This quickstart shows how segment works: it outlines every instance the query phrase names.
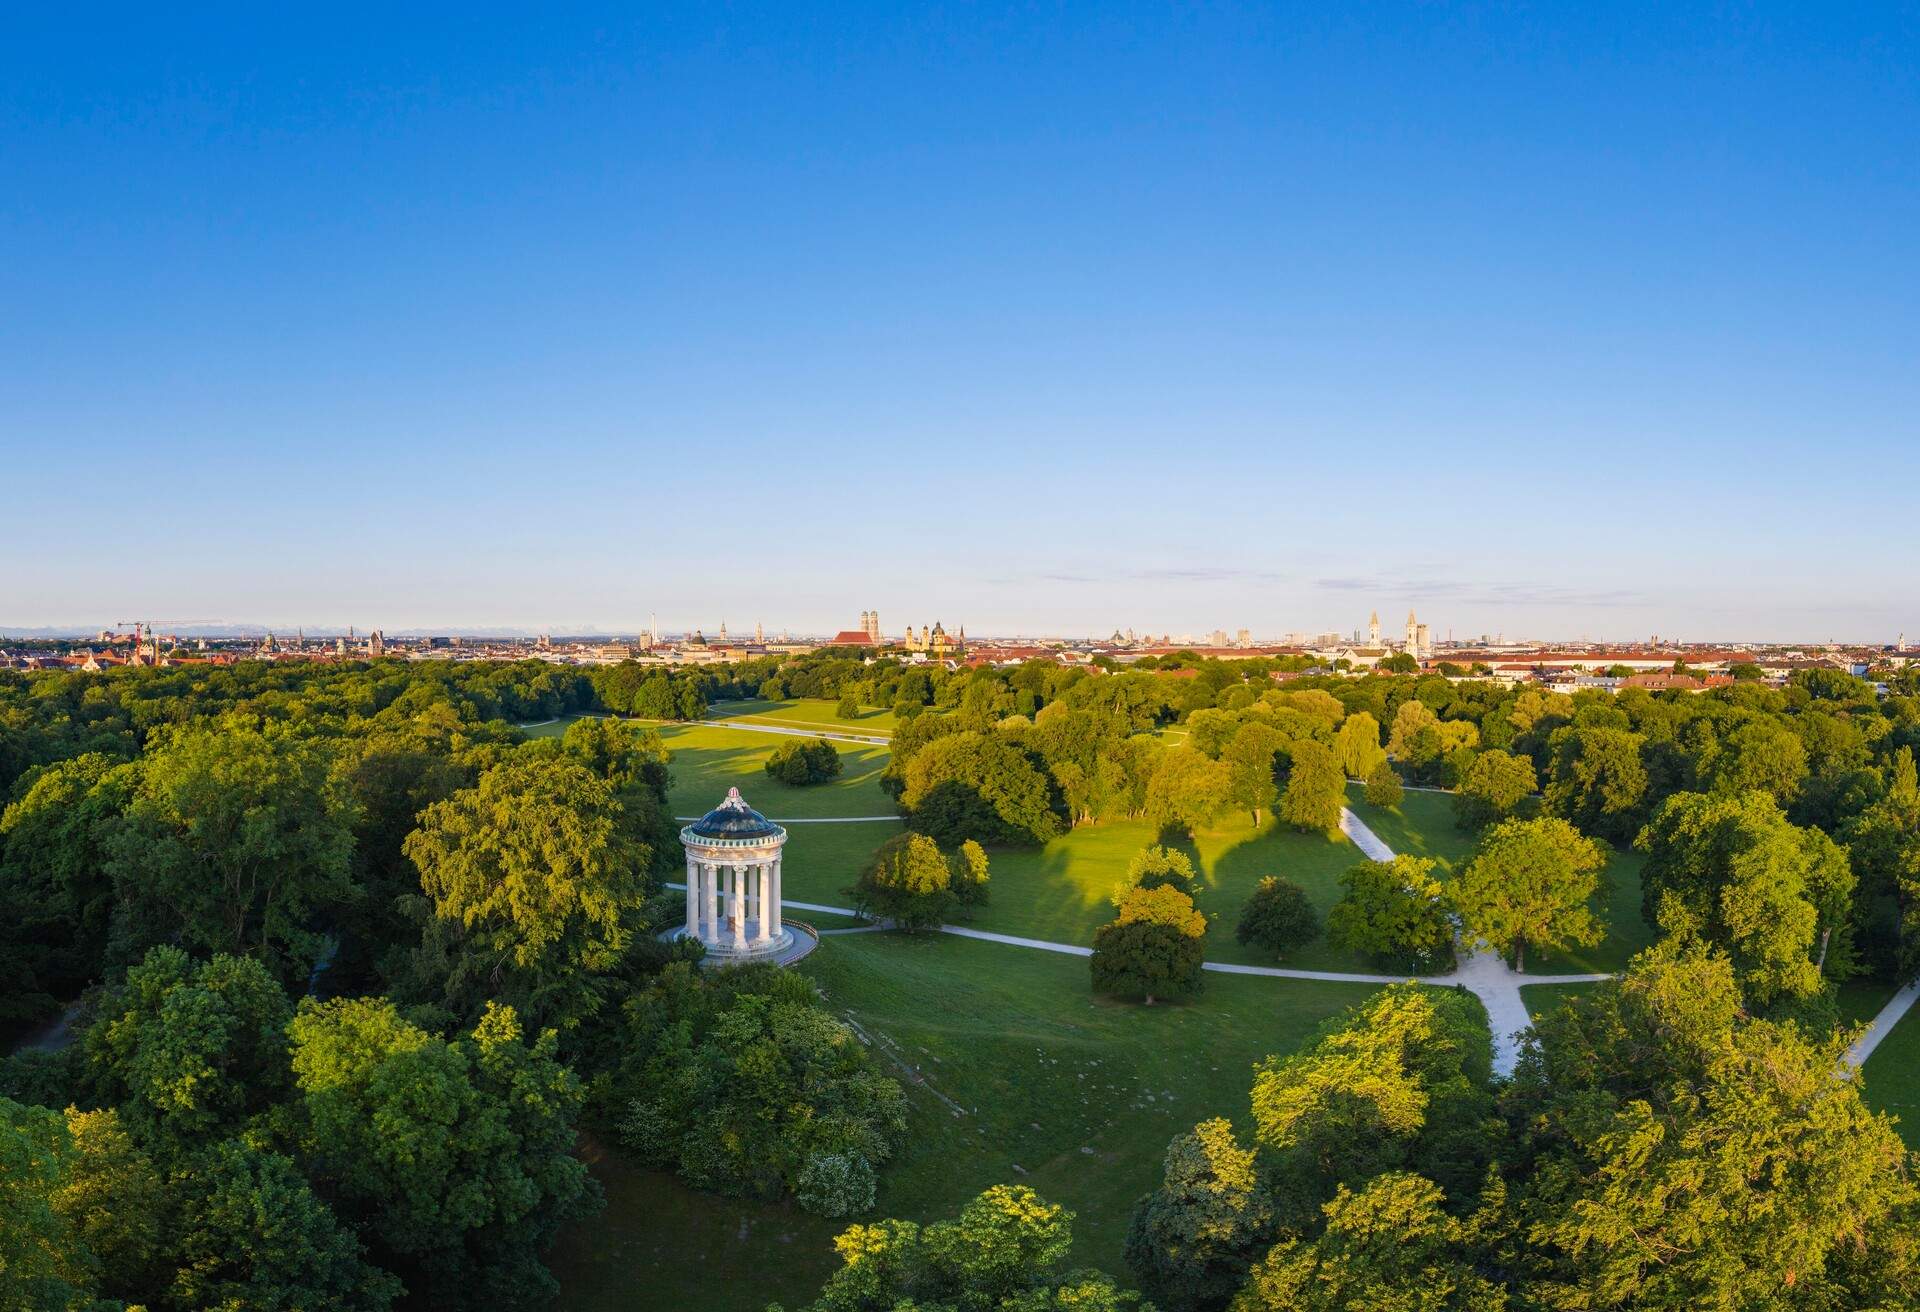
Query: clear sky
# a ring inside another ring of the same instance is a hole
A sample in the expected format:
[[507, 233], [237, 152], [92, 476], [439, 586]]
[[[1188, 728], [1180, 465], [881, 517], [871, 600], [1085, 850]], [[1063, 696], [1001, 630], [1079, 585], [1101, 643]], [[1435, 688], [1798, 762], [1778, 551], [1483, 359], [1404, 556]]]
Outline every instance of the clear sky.
[[1908, 5], [808, 6], [752, 6], [232, 6], [12, 6], [0, 27], [0, 627], [151, 619], [385, 626], [717, 627], [840, 628], [875, 605], [888, 629], [939, 619], [972, 632], [1341, 628], [1418, 609], [1440, 634], [1920, 639], [1920, 13]]

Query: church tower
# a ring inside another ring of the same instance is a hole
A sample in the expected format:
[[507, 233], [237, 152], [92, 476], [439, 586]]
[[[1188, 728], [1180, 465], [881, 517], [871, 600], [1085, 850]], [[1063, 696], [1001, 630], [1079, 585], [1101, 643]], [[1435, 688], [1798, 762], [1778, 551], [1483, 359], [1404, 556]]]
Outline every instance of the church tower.
[[1418, 655], [1418, 626], [1414, 610], [1410, 609], [1406, 624], [1405, 649], [1410, 654]]
[[1380, 644], [1381, 632], [1380, 620], [1376, 609], [1370, 613], [1368, 628], [1368, 646], [1377, 648]]

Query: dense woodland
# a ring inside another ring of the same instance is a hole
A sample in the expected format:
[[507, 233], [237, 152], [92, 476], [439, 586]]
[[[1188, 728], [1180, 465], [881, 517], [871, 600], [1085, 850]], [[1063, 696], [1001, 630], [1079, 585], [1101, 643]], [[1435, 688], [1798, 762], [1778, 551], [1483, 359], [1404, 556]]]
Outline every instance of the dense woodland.
[[[710, 1190], [795, 1201], [826, 1216], [862, 1215], [906, 1124], [903, 1095], [799, 977], [763, 967], [704, 975], [654, 934], [680, 917], [667, 755], [658, 735], [606, 718], [531, 741], [513, 725], [590, 709], [653, 719], [698, 718], [712, 698], [806, 695], [898, 716], [885, 782], [911, 832], [878, 852], [856, 895], [904, 928], [931, 925], [988, 895], [990, 851], [1124, 818], [1149, 820], [1165, 840], [1116, 874], [1115, 919], [1095, 940], [1094, 987], [1148, 1003], [1192, 991], [1210, 925], [1178, 838], [1226, 822], [1333, 832], [1350, 778], [1387, 806], [1404, 786], [1447, 787], [1477, 854], [1446, 879], [1417, 858], [1357, 864], [1324, 927], [1282, 877], [1263, 884], [1235, 932], [1280, 954], [1319, 933], [1397, 967], [1439, 965], [1455, 931], [1510, 955], [1596, 940], [1593, 900], [1611, 847], [1644, 852], [1644, 915], [1665, 937], [1624, 976], [1550, 1018], [1513, 1081], [1491, 1077], [1484, 1019], [1467, 995], [1396, 988], [1254, 1077], [1252, 1137], [1210, 1120], [1169, 1146], [1165, 1185], [1141, 1204], [1124, 1279], [1063, 1269], [1071, 1219], [1019, 1187], [990, 1191], [950, 1223], [856, 1225], [817, 1309], [1120, 1308], [1137, 1283], [1163, 1308], [1899, 1308], [1920, 1302], [1910, 1158], [1840, 1070], [1833, 984], [1860, 973], [1901, 981], [1920, 973], [1920, 692], [1817, 671], [1776, 690], [1749, 679], [1712, 692], [1555, 695], [1440, 675], [1315, 676], [1283, 662], [1164, 658], [1128, 668], [945, 669], [831, 651], [710, 671], [618, 665], [583, 674], [542, 664], [267, 664], [0, 677], [0, 1025], [15, 1038], [66, 1014], [76, 1040], [20, 1052], [0, 1066], [0, 1261], [16, 1307], [519, 1306], [551, 1295], [540, 1252], [596, 1195], [574, 1146], [588, 1134]], [[792, 752], [793, 783], [827, 769]]]

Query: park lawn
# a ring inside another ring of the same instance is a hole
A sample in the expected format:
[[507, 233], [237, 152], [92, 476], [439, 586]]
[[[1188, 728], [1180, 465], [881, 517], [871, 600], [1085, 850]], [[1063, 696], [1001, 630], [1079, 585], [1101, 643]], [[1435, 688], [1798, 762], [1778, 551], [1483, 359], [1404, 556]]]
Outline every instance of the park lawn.
[[[1606, 872], [1609, 886], [1596, 895], [1592, 908], [1607, 926], [1607, 937], [1593, 948], [1554, 954], [1529, 948], [1527, 956], [1528, 975], [1620, 972], [1635, 953], [1651, 945], [1658, 935], [1643, 919], [1640, 906], [1643, 854], [1620, 847], [1611, 852]], [[1407, 790], [1399, 809], [1378, 808], [1364, 802], [1359, 785], [1350, 785], [1348, 803], [1357, 816], [1396, 852], [1427, 857], [1438, 860], [1442, 872], [1452, 872], [1471, 856], [1477, 844], [1476, 837], [1455, 827], [1451, 794]]]
[[748, 699], [710, 703], [707, 718], [718, 721], [737, 720], [789, 728], [799, 728], [889, 736], [896, 727], [896, 717], [890, 708], [863, 707], [858, 715], [850, 719], [841, 717], [837, 710], [837, 701], [822, 699], [796, 699], [781, 701]]
[[896, 807], [878, 783], [890, 756], [883, 746], [835, 742], [843, 763], [843, 775], [826, 783], [794, 787], [775, 781], [764, 772], [765, 761], [783, 744], [802, 740], [709, 724], [656, 723], [648, 726], [659, 732], [671, 753], [671, 785], [668, 802], [677, 816], [700, 815], [722, 802], [729, 787], [737, 786], [752, 807], [775, 820], [896, 815]]
[[[1262, 876], [1282, 875], [1302, 885], [1323, 917], [1340, 895], [1338, 875], [1363, 858], [1343, 837], [1302, 834], [1277, 826], [1270, 816], [1255, 830], [1247, 816], [1235, 814], [1201, 831], [1197, 844], [1182, 834], [1171, 843], [1190, 857], [1201, 877], [1196, 903], [1211, 919], [1204, 955], [1212, 961], [1351, 971], [1371, 969], [1362, 959], [1318, 941], [1278, 962], [1270, 954], [1240, 946], [1233, 937], [1241, 909]], [[1114, 917], [1111, 896], [1135, 854], [1158, 840], [1153, 826], [1143, 821], [1115, 821], [1073, 829], [1040, 847], [991, 849], [989, 903], [956, 919], [969, 927], [1088, 946], [1096, 930]]]
[[[1132, 1205], [1158, 1182], [1166, 1143], [1204, 1118], [1224, 1114], [1247, 1130], [1252, 1064], [1270, 1054], [1294, 1051], [1325, 1021], [1369, 996], [1371, 986], [1207, 974], [1204, 992], [1193, 1003], [1149, 1008], [1094, 999], [1085, 958], [938, 935], [873, 934], [828, 937], [800, 968], [819, 983], [834, 1014], [850, 1017], [878, 1045], [885, 1067], [908, 1086], [911, 1127], [905, 1146], [883, 1173], [875, 1214], [924, 1221], [952, 1215], [969, 1199], [996, 1183], [1023, 1183], [1076, 1212], [1073, 1264], [1098, 1265], [1130, 1284], [1121, 1251]], [[566, 1305], [591, 1309], [707, 1307], [719, 1312], [760, 1312], [771, 1299], [803, 1303], [836, 1264], [829, 1241], [844, 1225], [779, 1207], [705, 1198], [662, 1176], [602, 1160], [595, 1169], [607, 1188], [608, 1210], [571, 1232], [553, 1253]]]
[[1543, 1016], [1556, 1010], [1562, 1003], [1584, 995], [1599, 986], [1597, 981], [1578, 981], [1576, 982], [1528, 984], [1521, 987], [1522, 1000], [1531, 1016]]
[[1870, 1106], [1898, 1117], [1900, 1134], [1910, 1147], [1920, 1151], [1920, 1006], [1910, 1010], [1874, 1051], [1864, 1066], [1864, 1094]]
[[570, 714], [551, 721], [514, 726], [531, 738], [561, 737], [570, 725], [584, 716], [578, 714]]

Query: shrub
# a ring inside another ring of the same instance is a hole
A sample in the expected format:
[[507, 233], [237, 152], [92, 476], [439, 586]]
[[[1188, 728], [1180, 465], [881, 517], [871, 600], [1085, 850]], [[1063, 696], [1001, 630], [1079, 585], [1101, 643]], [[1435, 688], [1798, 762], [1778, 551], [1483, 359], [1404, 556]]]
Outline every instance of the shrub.
[[784, 744], [774, 751], [765, 763], [765, 772], [775, 780], [793, 786], [805, 786], [825, 782], [839, 776], [844, 766], [839, 753], [830, 740], [818, 738], [807, 740], [795, 740]]
[[891, 922], [895, 927], [911, 932], [940, 925], [956, 899], [952, 886], [953, 869], [932, 838], [909, 830], [890, 839], [878, 849], [871, 863], [847, 892], [861, 914]]

